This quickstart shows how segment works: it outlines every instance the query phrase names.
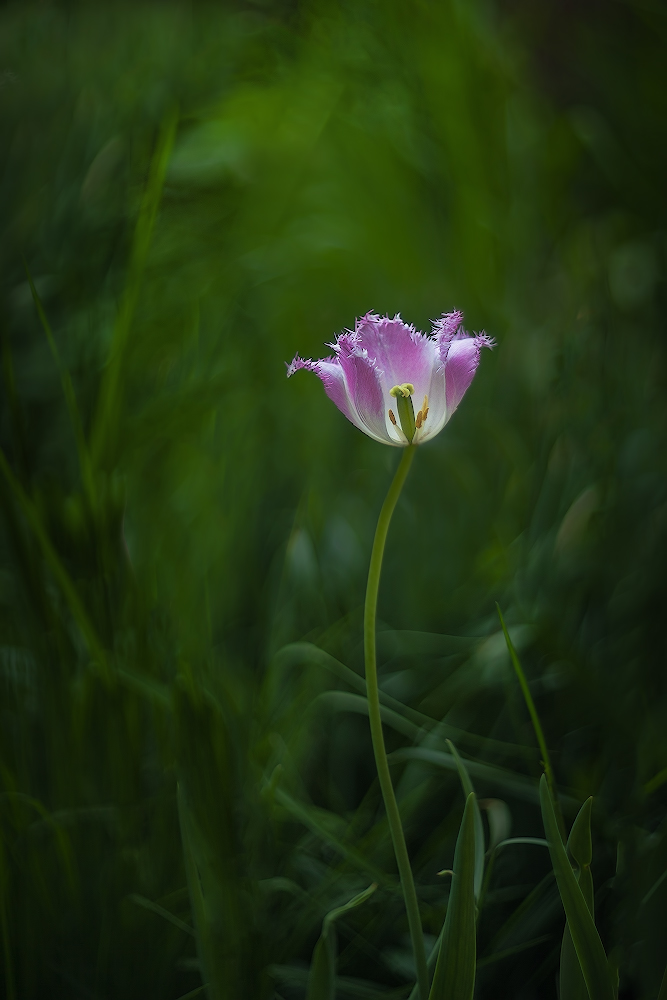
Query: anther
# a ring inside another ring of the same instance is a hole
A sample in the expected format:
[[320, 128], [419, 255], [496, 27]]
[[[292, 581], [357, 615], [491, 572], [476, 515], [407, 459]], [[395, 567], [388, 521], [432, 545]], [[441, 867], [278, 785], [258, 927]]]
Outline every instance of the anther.
[[416, 427], [417, 429], [421, 428], [421, 427], [423, 423], [423, 414], [421, 410], [420, 410], [417, 415], [415, 421]]
[[423, 412], [423, 422], [425, 422], [427, 418], [429, 410], [429, 409], [427, 406]]
[[389, 417], [390, 421], [395, 427], [397, 424], [396, 418], [391, 408], [388, 412]]

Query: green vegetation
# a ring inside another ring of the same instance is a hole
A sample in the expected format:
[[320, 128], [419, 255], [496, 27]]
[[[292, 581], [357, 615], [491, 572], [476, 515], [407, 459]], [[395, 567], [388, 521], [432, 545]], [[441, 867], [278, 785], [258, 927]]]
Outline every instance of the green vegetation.
[[363, 604], [373, 532], [400, 455], [360, 434], [327, 400], [316, 378], [284, 373], [296, 350], [310, 357], [363, 312], [399, 313], [419, 328], [453, 307], [497, 339], [450, 424], [417, 453], [389, 532], [379, 593], [377, 655], [385, 740], [420, 906], [433, 1000], [450, 996], [448, 983], [479, 1000], [570, 1000], [589, 996], [644, 1000], [667, 996], [667, 696], [665, 630], [667, 539], [667, 409], [665, 405], [667, 24], [660, 4], [639, 0], [599, 6], [490, 1], [181, 3], [9, 3], [0, 7], [0, 348], [0, 953], [7, 1000], [97, 1000], [417, 998], [409, 931], [373, 758], [363, 675]]

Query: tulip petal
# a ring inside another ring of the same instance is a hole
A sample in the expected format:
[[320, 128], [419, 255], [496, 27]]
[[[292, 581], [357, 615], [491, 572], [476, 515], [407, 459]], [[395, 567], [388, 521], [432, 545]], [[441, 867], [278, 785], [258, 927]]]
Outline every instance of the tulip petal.
[[359, 345], [375, 362], [380, 371], [383, 388], [386, 394], [394, 386], [408, 382], [415, 386], [415, 400], [428, 393], [435, 359], [434, 342], [411, 326], [405, 324], [398, 314], [392, 319], [369, 313], [356, 323], [355, 330]]
[[342, 335], [336, 343], [337, 359], [344, 373], [348, 395], [358, 418], [352, 421], [373, 438], [384, 443], [394, 443], [387, 430], [386, 409], [379, 371], [375, 362], [359, 344], [357, 338], [352, 335]]
[[449, 345], [445, 367], [447, 420], [453, 414], [471, 383], [479, 363], [481, 346], [493, 347], [493, 341], [483, 333], [474, 337], [460, 337], [453, 340]]
[[378, 375], [368, 358], [341, 351], [338, 357], [324, 359], [316, 361], [301, 358], [297, 355], [287, 369], [287, 378], [302, 369], [310, 371], [317, 375], [322, 382], [327, 395], [350, 421], [362, 431], [379, 442], [397, 445], [401, 443], [392, 439], [387, 430], [382, 392]]

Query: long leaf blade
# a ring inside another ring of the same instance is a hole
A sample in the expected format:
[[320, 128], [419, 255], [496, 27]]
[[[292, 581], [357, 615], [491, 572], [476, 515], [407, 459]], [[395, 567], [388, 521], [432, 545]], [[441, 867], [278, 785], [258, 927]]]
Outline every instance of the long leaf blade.
[[474, 890], [475, 900], [479, 899], [482, 887], [484, 872], [485, 842], [484, 831], [481, 814], [475, 790], [465, 765], [452, 741], [446, 740], [451, 752], [455, 759], [464, 794], [468, 797], [473, 794], [475, 841], [475, 857]]
[[451, 891], [446, 916], [443, 938], [429, 1000], [472, 1000], [474, 989], [476, 965], [476, 940], [474, 886], [475, 862], [475, 793], [469, 793], [456, 845]]
[[543, 765], [554, 802], [555, 813], [560, 833], [564, 839], [565, 829], [556, 793], [555, 779], [548, 749], [541, 723], [527, 680], [517, 653], [508, 631], [502, 612], [498, 603], [496, 601], [496, 607], [508, 651], [516, 675], [531, 719], [536, 737], [542, 756]]
[[591, 914], [570, 863], [560, 834], [546, 777], [543, 775], [539, 785], [543, 820], [553, 867], [573, 942], [591, 1000], [615, 1000], [605, 952]]
[[[592, 856], [591, 819], [592, 797], [589, 797], [581, 808], [572, 826], [566, 848], [579, 866], [577, 877], [579, 885], [589, 910], [593, 916], [594, 902], [593, 882], [590, 867]], [[588, 992], [579, 960], [577, 956], [568, 922], [566, 922], [562, 942], [560, 964], [560, 1000], [588, 1000]]]
[[118, 415], [122, 384], [122, 372], [126, 349], [143, 279], [169, 161], [174, 143], [178, 121], [178, 113], [174, 110], [164, 120], [158, 139], [136, 224], [126, 283], [116, 319], [108, 361], [99, 390], [97, 407], [91, 432], [90, 451], [94, 466], [98, 467], [111, 446], [118, 431]]

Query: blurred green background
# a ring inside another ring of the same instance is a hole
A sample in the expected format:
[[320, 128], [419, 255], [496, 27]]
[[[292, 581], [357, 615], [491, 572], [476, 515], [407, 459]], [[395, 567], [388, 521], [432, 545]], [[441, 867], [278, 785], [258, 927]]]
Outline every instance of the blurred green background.
[[[447, 725], [462, 753], [530, 777], [530, 793], [480, 779], [479, 790], [508, 804], [514, 836], [543, 836], [533, 787], [541, 768], [534, 735], [499, 632], [495, 603], [500, 601], [521, 654], [567, 802], [594, 795], [594, 872], [598, 927], [621, 973], [620, 998], [656, 998], [667, 953], [667, 752], [665, 646], [667, 523], [665, 360], [667, 29], [664, 6], [645, 0], [605, 3], [295, 1], [250, 3], [10, 3], [0, 6], [2, 446], [0, 608], [0, 914], [5, 997], [176, 999], [210, 982], [210, 997], [300, 998], [324, 913], [377, 878], [340, 846], [342, 840], [390, 880], [339, 928], [339, 996], [409, 996], [407, 933], [373, 769], [367, 719], [350, 707], [351, 678], [296, 642], [313, 642], [358, 674], [362, 672], [361, 609], [375, 519], [398, 457], [348, 425], [310, 374], [286, 382], [284, 361], [326, 354], [323, 344], [368, 310], [401, 315], [424, 331], [443, 310], [463, 309], [467, 327], [497, 338], [456, 416], [436, 440], [419, 451], [390, 534], [380, 598], [382, 685], [387, 694]], [[499, 854], [480, 919], [478, 998], [554, 998], [563, 919], [545, 850], [531, 845]], [[450, 864], [464, 800], [455, 773], [412, 762], [394, 767], [428, 935], [438, 934], [448, 890], [436, 873]], [[197, 857], [210, 940], [193, 939], [197, 891], [188, 858]], [[387, 731], [391, 750], [411, 745], [409, 733]], [[26, 267], [53, 333], [43, 330]]]

